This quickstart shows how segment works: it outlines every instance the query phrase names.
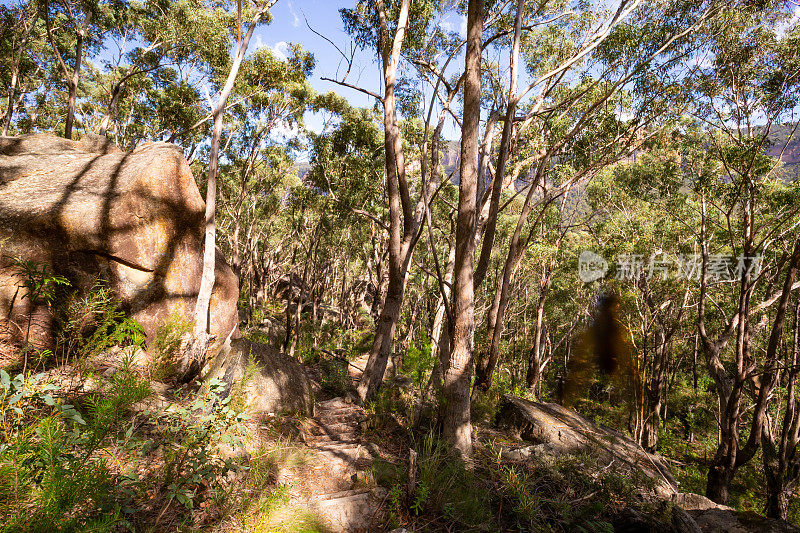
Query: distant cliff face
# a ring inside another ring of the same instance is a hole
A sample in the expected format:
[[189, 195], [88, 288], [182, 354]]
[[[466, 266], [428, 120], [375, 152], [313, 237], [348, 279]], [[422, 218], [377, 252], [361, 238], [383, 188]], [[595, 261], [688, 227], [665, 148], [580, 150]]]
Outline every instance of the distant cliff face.
[[783, 161], [788, 179], [797, 180], [800, 176], [800, 127], [794, 132], [795, 124], [786, 124], [784, 125], [773, 125], [768, 138], [770, 145], [767, 149], [768, 154]]
[[[769, 145], [766, 150], [769, 155], [778, 158], [784, 150], [781, 159], [784, 164], [785, 177], [792, 180], [800, 179], [800, 127], [792, 134], [796, 124], [788, 124], [784, 125], [773, 125], [768, 137]], [[441, 166], [446, 175], [450, 175], [457, 169], [460, 158], [460, 142], [456, 140], [442, 142], [441, 150], [442, 154]], [[459, 182], [457, 173], [452, 175], [454, 183]], [[787, 143], [791, 135], [791, 140]]]
[[[35, 134], [16, 137], [0, 137], [0, 337], [17, 342], [24, 339], [29, 314], [34, 317], [30, 339], [44, 346], [52, 343], [54, 322], [46, 304], [25, 298], [26, 291], [15, 260], [30, 260], [68, 278], [74, 287], [88, 291], [98, 279], [107, 282], [130, 315], [142, 324], [150, 338], [173, 312], [192, 319], [202, 268], [204, 203], [181, 149], [168, 143], [148, 143], [127, 154], [102, 137], [89, 135], [76, 142], [45, 134]], [[232, 333], [238, 334], [237, 319], [238, 280], [218, 250], [216, 269], [216, 281], [211, 304], [211, 327], [218, 348]]]

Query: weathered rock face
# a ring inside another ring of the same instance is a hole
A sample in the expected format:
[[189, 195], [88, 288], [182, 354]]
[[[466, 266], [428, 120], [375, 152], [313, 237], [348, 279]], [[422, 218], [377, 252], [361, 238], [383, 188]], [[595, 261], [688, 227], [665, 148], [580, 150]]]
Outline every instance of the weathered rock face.
[[693, 518], [703, 532], [712, 533], [800, 533], [800, 528], [783, 521], [766, 518], [751, 512], [737, 512], [736, 510], [720, 508], [688, 512]]
[[[15, 260], [29, 260], [67, 278], [79, 289], [89, 289], [99, 279], [108, 282], [126, 309], [145, 329], [151, 337], [173, 312], [191, 319], [200, 283], [202, 264], [204, 203], [181, 149], [168, 143], [148, 143], [127, 154], [102, 137], [87, 134], [79, 143], [43, 133], [13, 137], [0, 137], [0, 336], [16, 341], [24, 340], [29, 315], [33, 316], [29, 339], [45, 346], [52, 343], [53, 319], [44, 303], [29, 301]], [[238, 279], [217, 250], [216, 281], [211, 301], [211, 333], [217, 336], [212, 351], [217, 351], [231, 336], [238, 336], [237, 318]]]
[[766, 533], [800, 533], [799, 529], [785, 522], [769, 519], [750, 513], [741, 513], [730, 507], [719, 505], [702, 495], [678, 492], [676, 483], [662, 457], [645, 451], [633, 440], [609, 428], [603, 427], [569, 409], [554, 403], [539, 403], [505, 394], [497, 418], [497, 424], [533, 445], [501, 450], [501, 459], [509, 461], [524, 461], [534, 456], [555, 456], [560, 454], [585, 452], [594, 453], [603, 462], [622, 472], [642, 472], [654, 481], [655, 490], [651, 496], [673, 505], [668, 523], [657, 523], [633, 509], [624, 509], [613, 521], [614, 531], [631, 532], [698, 533], [702, 532], [729, 533], [759, 532]]
[[207, 374], [207, 378], [220, 378], [229, 386], [242, 386], [247, 412], [253, 415], [293, 411], [313, 415], [313, 398], [310, 384], [303, 368], [298, 361], [266, 345], [239, 338], [231, 341], [230, 349], [223, 352], [216, 359]]
[[766, 518], [751, 512], [739, 512], [734, 508], [723, 505], [717, 504], [704, 496], [690, 493], [679, 493], [671, 499], [676, 506], [684, 509], [693, 519], [703, 532], [724, 533], [800, 533], [800, 528], [783, 521]]
[[602, 427], [573, 411], [553, 403], [541, 403], [529, 401], [510, 395], [505, 395], [497, 419], [499, 424], [514, 431], [523, 439], [541, 446], [542, 450], [533, 450], [551, 455], [566, 453], [590, 452], [596, 454], [599, 459], [605, 463], [615, 463], [617, 467], [629, 472], [640, 471], [653, 480], [656, 494], [662, 497], [670, 497], [677, 493], [677, 485], [666, 464], [661, 457], [646, 452], [631, 439], [611, 429]]

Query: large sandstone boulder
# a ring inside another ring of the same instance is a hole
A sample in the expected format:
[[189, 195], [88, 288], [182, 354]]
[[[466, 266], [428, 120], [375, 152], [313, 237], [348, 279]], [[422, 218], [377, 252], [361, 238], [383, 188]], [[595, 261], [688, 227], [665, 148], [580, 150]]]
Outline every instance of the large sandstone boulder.
[[796, 533], [800, 532], [800, 528], [780, 520], [770, 519], [751, 512], [739, 512], [734, 508], [718, 504], [701, 495], [688, 493], [681, 493], [674, 496], [672, 500], [676, 506], [684, 509], [693, 519], [703, 532], [714, 533]]
[[[210, 367], [206, 377], [222, 379], [234, 393], [243, 395], [246, 411], [254, 416], [286, 412], [295, 412], [313, 416], [313, 397], [310, 383], [302, 366], [297, 360], [267, 345], [253, 342], [243, 338], [231, 340], [230, 349], [223, 351]], [[238, 392], [234, 387], [242, 387]]]
[[602, 427], [573, 411], [555, 403], [541, 403], [531, 401], [505, 394], [496, 419], [500, 425], [511, 430], [523, 439], [538, 445], [539, 449], [530, 452], [554, 455], [565, 453], [577, 453], [588, 452], [593, 454], [604, 463], [626, 472], [640, 471], [654, 481], [655, 494], [661, 497], [670, 498], [677, 493], [677, 485], [667, 465], [661, 457], [644, 451], [636, 442], [624, 435], [609, 428]]
[[[100, 136], [86, 135], [79, 143], [44, 133], [0, 138], [0, 340], [23, 341], [31, 318], [30, 340], [44, 346], [53, 343], [53, 318], [44, 302], [30, 302], [15, 260], [30, 260], [68, 278], [73, 286], [87, 290], [99, 279], [107, 282], [128, 311], [152, 337], [174, 312], [191, 320], [200, 282], [202, 264], [204, 203], [183, 154], [177, 146], [165, 143], [148, 143], [127, 154]], [[211, 351], [216, 352], [233, 336], [238, 336], [237, 318], [238, 280], [218, 250], [216, 266], [216, 281], [211, 301], [211, 333], [217, 337]]]

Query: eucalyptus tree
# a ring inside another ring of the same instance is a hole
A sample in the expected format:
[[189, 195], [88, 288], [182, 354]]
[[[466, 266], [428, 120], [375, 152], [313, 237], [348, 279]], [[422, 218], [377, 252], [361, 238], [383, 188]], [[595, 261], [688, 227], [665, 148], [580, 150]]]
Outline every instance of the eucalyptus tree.
[[[166, 2], [155, 0], [130, 1], [107, 35], [109, 57], [102, 82], [102, 95], [98, 99], [95, 112], [101, 123], [97, 127], [99, 133], [104, 136], [110, 128], [119, 134], [123, 123], [142, 123], [150, 126], [150, 131], [137, 131], [135, 136], [176, 140], [207, 114], [204, 109], [200, 89], [213, 82], [229, 68], [230, 60], [229, 53], [231, 33], [237, 26], [237, 14], [224, 10], [205, 7], [189, 0]], [[163, 107], [173, 102], [169, 109]]]
[[43, 60], [45, 46], [44, 25], [40, 15], [40, 11], [34, 2], [20, 2], [16, 4], [0, 6], [0, 53], [4, 68], [0, 69], [3, 84], [7, 87], [6, 105], [2, 117], [2, 135], [8, 135], [10, 130], [16, 109], [22, 105], [27, 95], [38, 87], [45, 75], [46, 65]]
[[[532, 10], [515, 28], [531, 28], [520, 38], [531, 81], [519, 92], [512, 77], [507, 100], [513, 107], [535, 89], [531, 102], [525, 106], [521, 117], [516, 116], [504, 146], [502, 139], [491, 190], [493, 205], [499, 205], [512, 137], [516, 139], [514, 182], [525, 190], [524, 202], [510, 240], [502, 275], [497, 280], [491, 307], [487, 316], [487, 346], [476, 362], [476, 390], [489, 389], [498, 359], [510, 284], [535, 231], [528, 230], [529, 238], [524, 236], [530, 214], [537, 213], [533, 226], [540, 224], [547, 206], [569, 192], [577, 183], [586, 181], [604, 167], [632, 153], [679, 112], [684, 96], [678, 84], [669, 78], [692, 45], [690, 35], [719, 9], [712, 3], [686, 7], [667, 3], [654, 10], [653, 6], [623, 1], [607, 12], [593, 11], [582, 16], [563, 4], [546, 5], [543, 11]], [[490, 207], [482, 253], [487, 250], [487, 238], [491, 241], [498, 208]], [[511, 65], [520, 59], [511, 57]]]
[[86, 55], [96, 51], [102, 46], [103, 36], [108, 27], [109, 11], [117, 6], [96, 1], [70, 0], [44, 0], [42, 7], [46, 28], [46, 35], [68, 90], [66, 118], [64, 124], [64, 137], [71, 139], [77, 104], [78, 91]]
[[[797, 391], [798, 381], [800, 376], [800, 300], [796, 296], [784, 312], [793, 311], [786, 321], [791, 320], [791, 327], [783, 327], [783, 339], [779, 328], [774, 329], [769, 341], [768, 349], [777, 350], [784, 355], [781, 362], [779, 354], [774, 354], [774, 383], [784, 391], [781, 399], [780, 390], [773, 396], [779, 401], [773, 401], [762, 429], [762, 458], [767, 491], [767, 517], [786, 519], [788, 512], [791, 495], [800, 483], [800, 413]], [[798, 53], [800, 29], [796, 26], [789, 29], [780, 47], [781, 64], [782, 68], [773, 74], [772, 84], [795, 73], [800, 60]], [[798, 205], [800, 189], [796, 183], [777, 184], [779, 188], [785, 188], [782, 195], [776, 195], [780, 204]], [[786, 148], [785, 144], [776, 147], [781, 155]], [[790, 126], [792, 134], [796, 131], [795, 126]], [[796, 236], [795, 249], [796, 254], [798, 246]], [[786, 283], [791, 279], [787, 273]]]
[[220, 85], [231, 64], [230, 52], [232, 37], [238, 34], [241, 15], [230, 9], [210, 9], [190, 0], [167, 2], [156, 0], [130, 2], [107, 37], [107, 60], [92, 101], [93, 112], [98, 119], [94, 126], [99, 133], [110, 135], [121, 145], [132, 148], [141, 140], [165, 140], [182, 144], [191, 160], [197, 146], [207, 137], [213, 116], [203, 94]]
[[[252, 228], [242, 225], [245, 214], [245, 198], [263, 191], [256, 182], [252, 188], [250, 182], [254, 176], [258, 180], [260, 176], [253, 174], [256, 168], [265, 164], [262, 158], [270, 153], [267, 148], [282, 145], [291, 151], [292, 145], [298, 145], [303, 116], [315, 97], [315, 93], [308, 83], [307, 78], [314, 66], [313, 56], [296, 45], [287, 61], [281, 61], [266, 47], [257, 48], [243, 63], [241, 74], [235, 86], [233, 96], [239, 102], [231, 108], [232, 123], [223, 152], [239, 174], [238, 191], [229, 191], [229, 197], [232, 201], [233, 218], [230, 239], [231, 265], [237, 276], [242, 272], [241, 235], [243, 230], [252, 238]], [[277, 132], [282, 131], [297, 132], [298, 136], [287, 140]]]
[[346, 29], [356, 40], [359, 45], [375, 48], [382, 67], [383, 95], [352, 86], [344, 80], [333, 80], [342, 85], [358, 89], [371, 95], [383, 105], [383, 111], [386, 188], [389, 211], [389, 267], [388, 286], [376, 328], [376, 335], [366, 368], [357, 390], [362, 400], [372, 397], [380, 385], [393, 344], [397, 324], [401, 314], [407, 274], [414, 250], [421, 234], [421, 227], [439, 176], [433, 175], [428, 179], [425, 157], [421, 162], [423, 169], [421, 183], [417, 190], [417, 200], [412, 202], [409, 174], [410, 162], [405, 151], [398, 113], [397, 80], [402, 48], [417, 46], [427, 33], [432, 19], [433, 3], [404, 1], [389, 4], [379, 0], [359, 2], [355, 9], [341, 10]]
[[[205, 360], [207, 350], [211, 339], [208, 331], [209, 323], [209, 306], [215, 279], [216, 249], [216, 209], [217, 177], [221, 140], [227, 103], [246, 53], [251, 38], [257, 26], [265, 20], [269, 21], [269, 10], [277, 0], [270, 0], [262, 3], [256, 2], [253, 6], [245, 5], [244, 16], [249, 19], [249, 24], [244, 34], [240, 32], [232, 63], [212, 110], [213, 126], [208, 166], [205, 214], [205, 234], [202, 272], [194, 314], [194, 326], [181, 363], [181, 373], [185, 378], [199, 371]], [[239, 2], [239, 20], [242, 16], [242, 4]]]
[[[719, 443], [708, 472], [707, 497], [722, 504], [728, 501], [730, 484], [738, 468], [752, 459], [760, 447], [770, 396], [775, 385], [778, 348], [772, 337], [780, 337], [791, 292], [800, 285], [792, 280], [797, 266], [793, 243], [797, 241], [798, 204], [775, 202], [776, 161], [764, 153], [771, 126], [789, 118], [797, 101], [797, 88], [800, 77], [793, 38], [782, 36], [781, 25], [788, 15], [779, 2], [755, 6], [745, 3], [736, 5], [708, 27], [709, 41], [706, 60], [697, 66], [695, 91], [697, 106], [693, 112], [710, 130], [702, 146], [697, 147], [692, 179], [699, 198], [701, 223], [697, 237], [702, 258], [698, 312], [698, 329], [709, 373], [714, 381], [719, 403]], [[718, 267], [715, 256], [723, 252], [739, 258], [733, 283], [720, 283], [714, 273]], [[749, 389], [752, 393], [753, 410], [744, 406]], [[767, 341], [764, 353], [754, 347], [760, 338]], [[708, 307], [711, 301], [727, 303], [725, 307]], [[749, 426], [749, 433], [744, 440], [739, 429]]]
[[618, 317], [629, 333], [635, 370], [633, 374], [635, 383], [626, 390], [631, 408], [629, 415], [629, 429], [632, 435], [645, 449], [654, 452], [658, 449], [660, 427], [665, 418], [669, 398], [668, 381], [670, 370], [677, 365], [679, 353], [685, 353], [692, 339], [692, 322], [688, 319], [697, 300], [698, 292], [696, 280], [685, 277], [676, 267], [678, 261], [696, 250], [692, 224], [699, 224], [699, 217], [693, 209], [693, 198], [685, 186], [684, 176], [678, 163], [680, 151], [677, 132], [691, 126], [679, 122], [654, 139], [646, 151], [633, 161], [622, 162], [609, 169], [589, 186], [589, 204], [594, 215], [590, 228], [604, 256], [616, 260], [615, 280], [603, 281], [603, 290], [617, 295], [622, 305], [623, 316]]
[[[387, 198], [390, 209], [389, 226], [389, 285], [370, 360], [359, 388], [362, 397], [370, 397], [379, 386], [392, 345], [405, 291], [405, 281], [414, 251], [423, 230], [423, 222], [430, 226], [430, 203], [444, 184], [439, 173], [441, 136], [446, 116], [452, 116], [461, 127], [461, 121], [454, 112], [453, 105], [464, 81], [464, 74], [447, 81], [445, 74], [447, 67], [463, 47], [466, 42], [456, 35], [448, 35], [434, 23], [434, 16], [452, 13], [454, 5], [434, 2], [413, 2], [408, 6], [409, 14], [405, 14], [402, 3], [387, 5], [363, 1], [355, 9], [342, 11], [346, 28], [361, 46], [378, 46], [383, 67], [384, 83], [383, 95], [359, 88], [343, 80], [330, 80], [366, 92], [384, 104], [384, 131], [389, 135], [386, 147], [387, 176]], [[419, 153], [420, 183], [418, 187], [409, 179], [416, 173], [407, 169], [414, 167], [402, 144], [396, 144], [402, 133], [397, 126], [397, 98], [403, 93], [396, 93], [397, 67], [401, 59], [417, 67], [421, 75], [433, 88], [431, 101], [426, 107]], [[391, 47], [385, 30], [391, 25], [401, 28], [394, 20], [401, 15], [410, 28], [402, 33], [404, 41], [398, 41], [399, 32], [395, 32]], [[508, 3], [495, 3], [490, 18], [498, 18]], [[441, 268], [437, 268], [440, 294], [447, 301]], [[435, 64], [443, 52], [446, 59], [441, 67]], [[411, 193], [416, 188], [417, 200], [412, 202]], [[488, 164], [488, 158], [482, 158], [480, 165]], [[452, 325], [451, 313], [447, 313], [448, 323]], [[437, 107], [438, 117], [432, 113]], [[395, 50], [399, 56], [393, 60]]]
[[477, 220], [477, 199], [479, 175], [478, 153], [480, 140], [481, 60], [484, 25], [484, 0], [469, 0], [467, 14], [467, 38], [465, 58], [461, 151], [459, 170], [459, 196], [456, 227], [452, 298], [451, 351], [448, 363], [443, 370], [442, 397], [443, 406], [442, 415], [443, 436], [451, 443], [464, 460], [472, 460], [472, 433], [470, 395], [472, 376], [475, 325], [474, 276], [475, 229]]
[[[372, 109], [352, 108], [344, 102], [329, 101], [329, 97], [321, 103], [339, 117], [339, 122], [330, 130], [312, 136], [311, 170], [308, 176], [310, 183], [331, 200], [330, 209], [354, 238], [355, 250], [347, 250], [342, 258], [339, 298], [343, 318], [354, 324], [356, 309], [350, 305], [350, 296], [362, 291], [372, 299], [371, 312], [374, 319], [380, 311], [380, 299], [383, 292], [387, 251], [388, 213], [385, 204], [384, 165], [383, 161], [384, 145], [378, 112]], [[360, 265], [365, 271], [352, 276], [347, 265]]]
[[768, 517], [786, 520], [792, 493], [800, 483], [800, 456], [798, 448], [800, 441], [800, 407], [797, 394], [798, 378], [800, 371], [800, 302], [793, 302], [793, 310], [791, 318], [791, 328], [787, 328], [788, 338], [784, 339], [783, 362], [778, 367], [778, 382], [784, 390], [783, 398], [776, 394], [777, 400], [768, 420], [764, 425], [763, 434], [762, 454], [767, 496], [766, 512]]

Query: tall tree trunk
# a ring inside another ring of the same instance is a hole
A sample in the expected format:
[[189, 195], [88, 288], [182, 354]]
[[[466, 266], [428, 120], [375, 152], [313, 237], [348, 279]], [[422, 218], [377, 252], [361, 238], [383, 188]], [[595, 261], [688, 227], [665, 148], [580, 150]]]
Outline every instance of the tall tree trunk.
[[[739, 312], [741, 318], [737, 324], [736, 369], [732, 386], [727, 390], [718, 391], [720, 403], [720, 442], [709, 470], [707, 484], [707, 497], [718, 503], [727, 504], [730, 493], [730, 485], [737, 470], [752, 459], [760, 447], [766, 422], [769, 400], [774, 389], [777, 370], [777, 358], [788, 304], [800, 264], [800, 241], [797, 241], [789, 259], [766, 351], [763, 373], [756, 379], [749, 377], [750, 371], [746, 363], [750, 358], [749, 352], [750, 338], [746, 320], [750, 309], [749, 298], [750, 274], [746, 271], [742, 276], [740, 291]], [[752, 381], [757, 392], [757, 396], [750, 420], [750, 432], [745, 444], [740, 447], [739, 434], [742, 416], [741, 403], [744, 385]], [[751, 255], [752, 234], [752, 206], [747, 202], [743, 211], [745, 218], [745, 240], [743, 248], [743, 256]], [[704, 312], [702, 298], [705, 294], [704, 283], [701, 279], [701, 301], [698, 309], [701, 320]], [[702, 277], [706, 275], [708, 252], [704, 245]], [[705, 344], [709, 345], [702, 321], [700, 332]], [[705, 232], [703, 223], [700, 232]], [[717, 369], [712, 365], [712, 374]]]
[[546, 300], [546, 296], [549, 289], [551, 273], [548, 271], [543, 273], [542, 283], [540, 285], [540, 295], [538, 301], [533, 345], [531, 349], [529, 363], [526, 375], [526, 385], [529, 391], [535, 394], [541, 378], [542, 370], [542, 337], [544, 322], [544, 309]]
[[216, 232], [215, 216], [217, 179], [220, 145], [224, 122], [225, 107], [229, 97], [252, 35], [260, 19], [275, 1], [263, 5], [258, 9], [251, 22], [237, 49], [236, 55], [213, 112], [214, 124], [210, 152], [205, 212], [205, 232], [202, 274], [194, 314], [194, 326], [191, 339], [187, 346], [180, 370], [181, 377], [185, 380], [190, 379], [199, 372], [205, 361], [207, 350], [211, 341], [209, 333], [210, 315], [210, 302], [215, 279], [216, 246], [215, 242]]
[[646, 399], [647, 415], [644, 425], [640, 442], [643, 448], [652, 453], [657, 450], [660, 424], [662, 417], [662, 402], [664, 395], [664, 387], [666, 379], [666, 371], [668, 351], [666, 336], [663, 331], [657, 331], [655, 337], [655, 345], [653, 349], [653, 365], [649, 383], [646, 392]]
[[286, 295], [285, 324], [285, 334], [282, 346], [283, 352], [287, 354], [290, 343], [292, 333], [293, 315], [291, 307], [294, 291], [294, 280], [297, 255], [297, 244], [293, 248], [289, 272], [289, 280]]
[[383, 378], [390, 356], [395, 333], [402, 307], [403, 296], [405, 288], [405, 275], [393, 275], [391, 267], [390, 269], [387, 292], [377, 324], [373, 346], [361, 380], [358, 386], [358, 393], [363, 401], [374, 396]]
[[[507, 104], [498, 156], [497, 166], [492, 183], [491, 197], [484, 236], [478, 263], [475, 270], [474, 283], [476, 287], [480, 285], [486, 275], [494, 242], [501, 195], [505, 178], [505, 170], [509, 152], [513, 126], [518, 101], [517, 94], [517, 75], [523, 13], [525, 4], [524, 0], [518, 0], [510, 60], [509, 87]], [[479, 176], [480, 181], [484, 180], [485, 176]]]
[[68, 91], [68, 108], [65, 126], [64, 137], [68, 139], [72, 138], [72, 133], [77, 97], [77, 91], [80, 80], [84, 39], [92, 18], [92, 13], [91, 11], [84, 14], [84, 18], [80, 25], [76, 30], [75, 61], [71, 73], [52, 38], [52, 33], [50, 25], [50, 12], [49, 2], [45, 1], [45, 20], [47, 28], [47, 36], [62, 72], [67, 81]]
[[[475, 389], [483, 391], [487, 391], [491, 385], [493, 373], [499, 358], [500, 342], [505, 324], [505, 313], [508, 302], [510, 285], [524, 251], [522, 239], [522, 231], [527, 218], [532, 210], [533, 195], [539, 183], [543, 178], [547, 159], [539, 163], [536, 182], [530, 185], [529, 189], [512, 238], [502, 273], [498, 278], [493, 301], [487, 316], [487, 330], [489, 342], [488, 349], [480, 357], [476, 365], [476, 376]], [[537, 219], [533, 224], [539, 224]]]
[[[439, 342], [445, 323], [446, 303], [441, 293], [437, 300], [437, 308], [434, 320], [431, 336], [431, 345], [432, 355], [435, 361], [439, 361]], [[450, 294], [449, 286], [452, 282], [455, 257], [455, 247], [451, 247], [448, 257], [448, 261], [445, 270], [445, 276], [444, 278], [445, 286], [444, 290], [445, 296], [449, 298]], [[438, 371], [441, 372], [441, 367]]]
[[766, 502], [766, 513], [767, 517], [783, 520], [787, 520], [790, 493], [787, 489], [787, 481], [786, 477], [787, 471], [785, 458], [776, 447], [770, 436], [765, 435], [762, 453], [767, 495]]
[[397, 29], [390, 49], [388, 43], [388, 24], [383, 0], [378, 0], [377, 5], [380, 21], [380, 34], [379, 45], [384, 67], [384, 138], [387, 193], [389, 204], [389, 277], [387, 294], [378, 320], [372, 349], [357, 389], [360, 399], [364, 401], [374, 396], [380, 386], [392, 348], [396, 327], [400, 317], [405, 286], [405, 280], [411, 252], [408, 228], [412, 224], [405, 172], [405, 164], [401, 133], [397, 119], [395, 92], [395, 82], [400, 53], [407, 23], [410, 0], [403, 0], [398, 19]]
[[18, 84], [19, 66], [19, 61], [16, 61], [12, 68], [12, 79], [8, 90], [7, 105], [3, 121], [2, 134], [4, 136], [8, 135], [8, 133], [14, 111], [14, 101], [16, 94], [16, 89]]
[[729, 462], [723, 464], [726, 455], [722, 454], [722, 460], [714, 460], [714, 464], [710, 466], [707, 478], [706, 491], [706, 496], [713, 501], [724, 505], [729, 501], [730, 495], [730, 487], [735, 471], [735, 467]]
[[91, 13], [87, 13], [85, 17], [84, 22], [76, 34], [76, 40], [75, 51], [76, 57], [73, 71], [68, 84], [68, 110], [66, 119], [64, 136], [68, 139], [72, 139], [72, 132], [76, 108], [77, 92], [80, 80], [83, 50], [83, 43], [91, 18]]
[[481, 75], [481, 51], [483, 28], [483, 0], [468, 0], [467, 41], [462, 130], [460, 178], [454, 266], [452, 350], [449, 365], [445, 368], [442, 393], [444, 405], [443, 436], [466, 461], [472, 460], [472, 441], [470, 399], [470, 388], [473, 361], [474, 327], [474, 234], [477, 214], [478, 158], [480, 119]]
[[[7, 135], [11, 124], [15, 108], [16, 91], [19, 84], [19, 77], [22, 55], [26, 50], [26, 45], [38, 18], [38, 10], [33, 13], [32, 18], [24, 33], [16, 50], [12, 66], [11, 79], [11, 83], [8, 89], [7, 106], [3, 119], [2, 135]], [[24, 8], [20, 8], [20, 19], [23, 20], [25, 16]]]
[[800, 350], [800, 301], [794, 305], [794, 332], [792, 346], [787, 355], [786, 387], [785, 406], [781, 426], [774, 429], [765, 424], [763, 438], [764, 442], [762, 454], [767, 493], [767, 506], [766, 513], [769, 518], [787, 520], [790, 490], [790, 486], [796, 487], [800, 473], [800, 458], [797, 454], [797, 448], [800, 437], [800, 411], [797, 404], [796, 395], [797, 378], [800, 373], [798, 366], [798, 358]]
[[[302, 276], [299, 297], [295, 310], [293, 324], [294, 334], [292, 335], [290, 344], [286, 354], [293, 358], [300, 339], [301, 330], [300, 332], [301, 315], [303, 310], [304, 302], [307, 297], [307, 290], [308, 274], [310, 269], [315, 270], [317, 251], [319, 242], [318, 233], [321, 226], [321, 220], [315, 228], [310, 241]], [[313, 299], [313, 288], [311, 292]]]

